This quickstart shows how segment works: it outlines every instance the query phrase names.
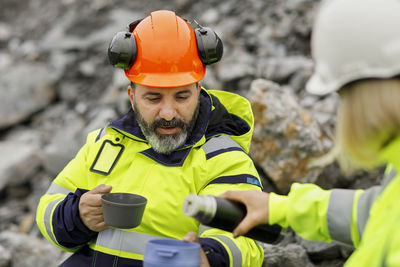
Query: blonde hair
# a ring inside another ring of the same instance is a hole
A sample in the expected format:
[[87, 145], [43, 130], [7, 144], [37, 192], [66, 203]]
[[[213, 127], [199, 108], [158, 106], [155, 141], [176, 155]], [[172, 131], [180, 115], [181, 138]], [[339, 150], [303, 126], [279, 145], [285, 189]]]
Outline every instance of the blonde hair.
[[357, 169], [361, 167], [366, 168], [373, 168], [380, 164], [379, 157], [379, 151], [389, 143], [394, 138], [400, 134], [400, 79], [368, 79], [354, 82], [342, 88], [339, 92], [341, 98], [341, 102], [338, 112], [338, 119], [336, 131], [337, 143], [337, 147], [339, 154], [338, 161], [343, 170]]

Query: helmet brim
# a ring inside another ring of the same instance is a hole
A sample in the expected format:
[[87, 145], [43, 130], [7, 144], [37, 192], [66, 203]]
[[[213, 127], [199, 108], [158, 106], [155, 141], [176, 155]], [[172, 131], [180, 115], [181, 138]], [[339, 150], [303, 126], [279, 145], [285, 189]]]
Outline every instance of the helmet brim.
[[201, 72], [194, 72], [168, 73], [142, 73], [135, 75], [130, 75], [127, 70], [125, 73], [129, 80], [136, 84], [139, 84], [144, 86], [157, 87], [167, 88], [168, 87], [179, 87], [184, 86], [198, 82], [204, 78], [206, 71], [205, 66]]
[[316, 74], [313, 74], [307, 82], [305, 86], [306, 91], [311, 94], [318, 95], [325, 95], [330, 93], [336, 91], [337, 87], [336, 85], [331, 84], [327, 84], [321, 80], [320, 76]]

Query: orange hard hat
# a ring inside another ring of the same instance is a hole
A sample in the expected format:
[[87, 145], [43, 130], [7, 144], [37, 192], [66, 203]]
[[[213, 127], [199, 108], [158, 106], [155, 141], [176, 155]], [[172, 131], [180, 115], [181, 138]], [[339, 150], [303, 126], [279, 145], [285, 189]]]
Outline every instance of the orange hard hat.
[[199, 57], [195, 33], [191, 26], [183, 19], [171, 11], [162, 10], [153, 12], [147, 17], [140, 21], [132, 32], [136, 41], [137, 49], [136, 58], [134, 63], [125, 73], [128, 79], [134, 83], [147, 86], [158, 87], [177, 87], [195, 83], [199, 81], [204, 77], [206, 69]]

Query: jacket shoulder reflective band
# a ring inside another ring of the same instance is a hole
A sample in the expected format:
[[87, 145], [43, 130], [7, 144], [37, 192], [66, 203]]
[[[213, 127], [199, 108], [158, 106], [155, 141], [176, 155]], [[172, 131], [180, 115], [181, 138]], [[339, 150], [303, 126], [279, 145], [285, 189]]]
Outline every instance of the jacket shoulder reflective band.
[[[281, 196], [271, 192], [270, 201], [269, 223], [277, 223], [284, 227], [291, 227], [298, 234], [304, 238], [308, 239], [328, 242], [333, 241], [340, 244], [354, 247], [358, 246], [366, 224], [369, 218], [369, 215], [372, 204], [384, 189], [384, 186], [376, 186], [366, 190], [356, 190], [342, 189], [324, 190], [313, 184], [294, 184], [288, 196]], [[385, 186], [395, 175], [395, 171], [390, 172], [386, 172], [384, 180]]]
[[249, 126], [250, 130], [244, 134], [239, 136], [229, 136], [243, 148], [246, 153], [249, 153], [252, 137], [254, 129], [254, 117], [251, 106], [250, 102], [245, 98], [236, 94], [225, 91], [213, 90], [206, 90], [211, 94], [217, 97], [220, 102], [226, 108], [229, 113], [234, 115], [240, 118], [246, 122]]

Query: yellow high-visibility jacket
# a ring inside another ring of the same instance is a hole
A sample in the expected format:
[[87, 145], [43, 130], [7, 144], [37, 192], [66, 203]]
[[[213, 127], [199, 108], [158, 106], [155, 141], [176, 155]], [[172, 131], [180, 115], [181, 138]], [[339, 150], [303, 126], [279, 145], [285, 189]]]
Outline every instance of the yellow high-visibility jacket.
[[364, 190], [349, 190], [343, 189], [323, 190], [314, 184], [293, 184], [288, 196], [282, 196], [272, 193], [270, 197], [269, 208], [269, 224], [276, 223], [284, 227], [290, 227], [298, 234], [304, 238], [310, 240], [329, 242], [333, 241], [355, 247], [355, 251], [348, 260], [345, 266], [400, 266], [400, 176], [398, 172], [400, 168], [400, 137], [384, 148], [380, 155], [383, 162], [388, 163], [388, 167], [381, 185]]
[[[184, 198], [191, 193], [202, 195], [218, 195], [228, 190], [262, 189], [261, 183], [253, 162], [248, 155], [253, 129], [254, 120], [250, 104], [245, 98], [232, 93], [221, 91], [209, 91], [202, 89], [200, 97], [200, 109], [198, 118], [192, 134], [185, 146], [169, 155], [157, 154], [145, 139], [137, 124], [132, 110], [120, 119], [103, 128], [89, 134], [86, 143], [71, 162], [62, 171], [56, 178], [38, 205], [36, 220], [43, 235], [53, 244], [64, 250], [75, 252], [62, 266], [133, 266], [141, 264], [147, 242], [153, 239], [167, 238], [182, 239], [189, 231], [200, 232], [200, 242], [212, 261], [213, 253], [219, 253], [227, 261], [220, 266], [262, 266], [263, 250], [254, 240], [245, 237], [233, 238], [231, 233], [211, 228], [200, 231], [200, 224], [194, 219], [183, 215], [182, 208]], [[128, 192], [143, 195], [148, 200], [140, 227], [130, 229], [108, 228], [98, 233], [89, 230], [80, 220], [78, 208], [80, 195], [100, 184], [112, 185], [112, 192]]]

